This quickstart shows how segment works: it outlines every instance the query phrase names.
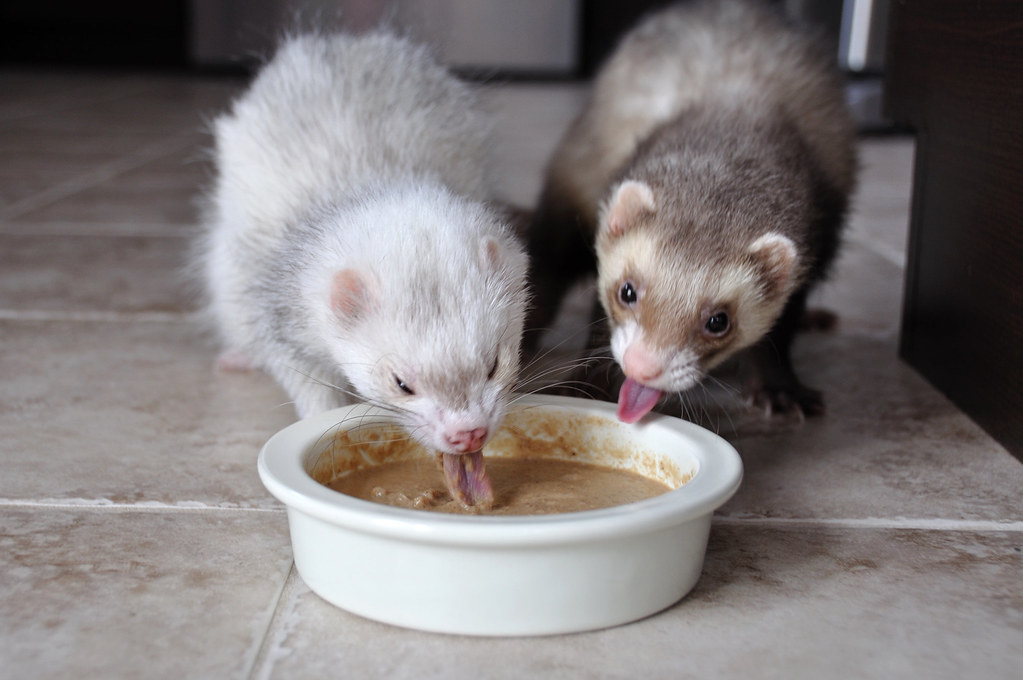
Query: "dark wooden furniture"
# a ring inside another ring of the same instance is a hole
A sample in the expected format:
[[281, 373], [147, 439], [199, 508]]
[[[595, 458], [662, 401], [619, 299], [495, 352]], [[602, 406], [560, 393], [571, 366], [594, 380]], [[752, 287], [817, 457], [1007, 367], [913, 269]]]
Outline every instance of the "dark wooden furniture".
[[889, 117], [916, 130], [917, 148], [900, 355], [1023, 461], [1023, 4], [1017, 0], [893, 0], [891, 8], [885, 79], [885, 105]]

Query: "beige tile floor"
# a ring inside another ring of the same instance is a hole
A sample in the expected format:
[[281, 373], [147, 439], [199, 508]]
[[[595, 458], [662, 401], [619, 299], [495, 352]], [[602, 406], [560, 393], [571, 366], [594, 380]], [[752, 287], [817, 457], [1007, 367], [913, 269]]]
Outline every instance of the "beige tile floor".
[[[195, 78], [4, 73], [0, 83], [0, 676], [15, 678], [595, 677], [806, 678], [1018, 678], [1023, 663], [1023, 466], [896, 357], [913, 143], [903, 138], [863, 139], [864, 172], [845, 250], [835, 276], [816, 299], [842, 315], [837, 332], [800, 338], [795, 359], [808, 382], [826, 390], [830, 414], [802, 424], [764, 418], [725, 395], [698, 415], [737, 446], [747, 467], [743, 487], [716, 516], [702, 580], [684, 601], [647, 620], [601, 632], [536, 639], [477, 639], [426, 634], [388, 627], [339, 611], [310, 592], [293, 569], [285, 513], [257, 480], [255, 456], [267, 437], [294, 418], [283, 394], [265, 376], [212, 372], [213, 350], [194, 327], [191, 302], [177, 272], [195, 216], [194, 196], [208, 174], [201, 123], [226, 103], [239, 83]], [[544, 157], [581, 100], [582, 88], [560, 85], [495, 85], [488, 100], [500, 118], [498, 168], [504, 198], [528, 204], [536, 194]]]

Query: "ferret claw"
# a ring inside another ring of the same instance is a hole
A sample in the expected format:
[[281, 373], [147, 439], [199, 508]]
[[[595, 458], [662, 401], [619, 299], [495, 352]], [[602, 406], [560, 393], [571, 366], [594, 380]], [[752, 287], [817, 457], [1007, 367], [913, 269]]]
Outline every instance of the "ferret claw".
[[772, 387], [764, 386], [752, 391], [748, 399], [751, 405], [764, 411], [765, 416], [770, 417], [774, 415], [794, 415], [801, 423], [807, 417], [815, 417], [825, 414], [825, 407], [822, 392], [800, 385], [791, 387]]

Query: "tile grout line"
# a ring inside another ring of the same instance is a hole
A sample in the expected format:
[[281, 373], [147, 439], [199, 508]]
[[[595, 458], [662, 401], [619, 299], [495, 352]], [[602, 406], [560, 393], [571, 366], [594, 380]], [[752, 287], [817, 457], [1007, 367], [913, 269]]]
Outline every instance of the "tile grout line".
[[146, 323], [193, 322], [200, 318], [200, 313], [193, 311], [167, 312], [151, 312], [143, 311], [135, 312], [125, 311], [87, 310], [83, 311], [63, 310], [30, 310], [0, 309], [0, 321], [61, 322], [141, 322]]
[[33, 500], [0, 498], [0, 507], [14, 509], [92, 510], [134, 512], [158, 512], [167, 511], [193, 513], [211, 512], [230, 512], [284, 514], [286, 510], [285, 506], [262, 508], [258, 507], [226, 506], [211, 505], [200, 501], [181, 501], [174, 503], [168, 503], [157, 501], [146, 501], [135, 503], [116, 502], [106, 498], [88, 499], [66, 499], [46, 498]]
[[[992, 531], [1023, 532], [1023, 521], [979, 520], [963, 520], [939, 518], [809, 518], [747, 517], [720, 515], [715, 514], [712, 519], [713, 524], [724, 526], [764, 526], [773, 528], [788, 527], [830, 527], [850, 529], [909, 529], [933, 531]], [[212, 505], [198, 501], [180, 501], [176, 503], [152, 502], [129, 503], [117, 502], [105, 498], [93, 499], [52, 499], [24, 500], [0, 498], [0, 507], [14, 508], [59, 509], [76, 509], [155, 512], [164, 511], [197, 512], [232, 512], [281, 514], [287, 510], [283, 507], [266, 508]]]
[[1023, 521], [981, 520], [963, 520], [940, 518], [792, 518], [766, 517], [748, 517], [721, 515], [713, 515], [713, 523], [724, 526], [763, 526], [772, 528], [793, 527], [830, 527], [852, 529], [910, 529], [932, 531], [996, 531], [1023, 532]]
[[111, 228], [108, 223], [92, 222], [46, 222], [34, 223], [4, 222], [0, 221], [0, 236], [15, 237], [52, 237], [89, 239], [94, 238], [126, 238], [149, 239], [188, 239], [192, 237], [197, 223], [180, 224], [164, 223], [135, 223], [130, 225], [124, 224], [122, 228]]
[[[249, 680], [269, 678], [272, 673], [274, 662], [278, 659], [281, 646], [281, 633], [290, 633], [285, 626], [288, 615], [294, 609], [295, 603], [294, 599], [286, 603], [285, 599], [289, 584], [293, 579], [298, 578], [298, 571], [293, 559], [290, 568], [283, 581], [265, 625], [262, 636], [256, 645], [244, 676]], [[278, 633], [274, 635], [274, 622], [281, 619], [282, 623], [278, 628]], [[291, 611], [282, 611], [282, 606], [287, 605]]]

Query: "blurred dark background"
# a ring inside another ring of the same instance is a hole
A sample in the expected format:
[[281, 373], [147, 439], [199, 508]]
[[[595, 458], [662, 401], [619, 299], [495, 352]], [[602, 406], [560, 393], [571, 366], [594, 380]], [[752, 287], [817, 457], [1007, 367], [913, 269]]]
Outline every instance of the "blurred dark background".
[[[27, 67], [93, 68], [247, 74], [269, 54], [283, 31], [315, 28], [361, 30], [387, 22], [435, 46], [445, 61], [464, 75], [489, 79], [549, 80], [589, 78], [621, 37], [642, 15], [673, 0], [519, 0], [515, 3], [501, 0], [152, 0], [142, 3], [129, 0], [4, 0], [0, 5], [0, 64]], [[888, 0], [775, 0], [792, 17], [817, 27], [833, 44], [838, 63], [850, 76], [849, 101], [864, 131], [885, 130], [880, 99]]]
[[[590, 76], [621, 35], [644, 13], [666, 4], [669, 0], [520, 0], [516, 2], [469, 0], [232, 0], [94, 0], [6, 0], [0, 4], [0, 61], [15, 64], [183, 69], [247, 69], [268, 51], [283, 30], [299, 28], [344, 26], [358, 30], [385, 21], [405, 28], [439, 46], [451, 63], [461, 67], [523, 77], [581, 77]], [[851, 71], [878, 72], [882, 66], [884, 25], [888, 0], [775, 0], [791, 15], [818, 25], [834, 41], [840, 63]]]

